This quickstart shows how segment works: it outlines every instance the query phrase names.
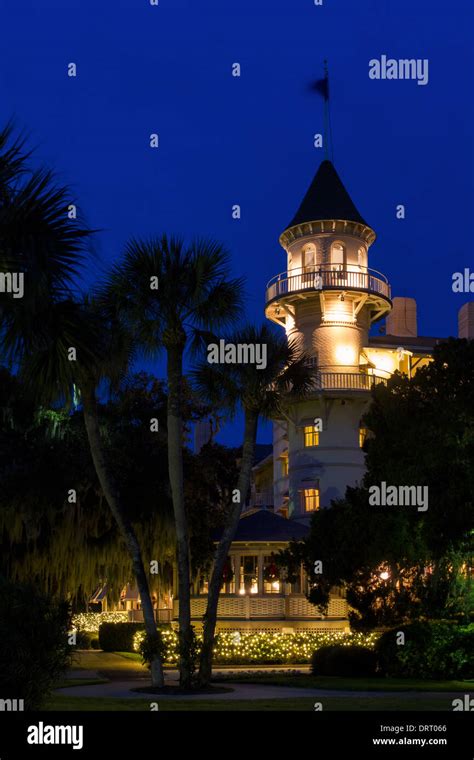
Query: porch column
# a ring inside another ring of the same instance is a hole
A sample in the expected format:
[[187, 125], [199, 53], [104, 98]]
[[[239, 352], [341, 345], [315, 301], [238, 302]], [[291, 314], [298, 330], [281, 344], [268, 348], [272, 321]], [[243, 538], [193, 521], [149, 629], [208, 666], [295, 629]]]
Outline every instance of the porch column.
[[263, 595], [264, 591], [263, 580], [263, 571], [264, 557], [263, 553], [258, 553], [258, 573], [257, 577], [258, 587], [258, 595]]
[[241, 554], [237, 553], [232, 555], [234, 564], [234, 589], [235, 587], [234, 594], [240, 596], [239, 592], [240, 586], [240, 574]]

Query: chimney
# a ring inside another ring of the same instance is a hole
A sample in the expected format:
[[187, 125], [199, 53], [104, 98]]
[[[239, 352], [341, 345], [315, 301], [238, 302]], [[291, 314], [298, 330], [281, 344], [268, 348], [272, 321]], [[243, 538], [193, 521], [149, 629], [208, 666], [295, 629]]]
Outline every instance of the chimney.
[[460, 309], [458, 313], [458, 338], [466, 338], [470, 340], [474, 339], [474, 302], [466, 302]]
[[417, 311], [416, 302], [414, 298], [394, 297], [392, 310], [386, 318], [386, 334], [401, 337], [417, 337]]

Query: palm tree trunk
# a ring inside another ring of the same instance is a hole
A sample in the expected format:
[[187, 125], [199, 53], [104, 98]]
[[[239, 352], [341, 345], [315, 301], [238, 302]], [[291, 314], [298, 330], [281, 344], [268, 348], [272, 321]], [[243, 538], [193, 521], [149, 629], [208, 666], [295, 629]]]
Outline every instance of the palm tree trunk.
[[190, 567], [188, 527], [184, 499], [183, 458], [182, 448], [183, 442], [182, 417], [182, 366], [183, 350], [181, 344], [177, 343], [167, 347], [167, 371], [168, 391], [167, 414], [168, 448], [168, 463], [174, 513], [177, 543], [178, 572], [179, 622], [180, 654], [179, 662], [180, 684], [183, 688], [191, 688], [194, 667], [192, 651], [193, 632], [191, 626], [190, 591]]
[[[122, 537], [130, 554], [143, 612], [145, 628], [149, 640], [152, 644], [158, 642], [158, 634], [149, 587], [138, 540], [132, 525], [126, 515], [118, 489], [110, 472], [103, 449], [98, 420], [96, 399], [94, 390], [83, 388], [82, 393], [83, 415], [91, 453], [97, 476], [111, 511], [115, 519]], [[157, 653], [151, 660], [151, 670], [152, 686], [161, 689], [164, 685], [163, 667], [160, 658]]]
[[199, 682], [202, 686], [209, 684], [212, 674], [212, 668], [214, 640], [217, 617], [217, 611], [222, 580], [223, 571], [228, 554], [239, 524], [243, 504], [250, 486], [251, 472], [254, 459], [258, 422], [258, 412], [245, 410], [245, 423], [242, 456], [237, 488], [240, 494], [240, 501], [234, 504], [215, 554], [213, 569], [209, 586], [207, 608], [204, 616], [203, 639], [200, 661]]

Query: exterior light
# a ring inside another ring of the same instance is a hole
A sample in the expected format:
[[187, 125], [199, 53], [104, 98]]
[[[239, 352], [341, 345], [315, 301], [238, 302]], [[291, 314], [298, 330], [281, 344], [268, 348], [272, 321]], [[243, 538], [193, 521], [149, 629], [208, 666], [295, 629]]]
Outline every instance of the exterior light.
[[394, 363], [393, 358], [390, 354], [388, 355], [382, 355], [384, 354], [375, 356], [375, 361], [376, 369], [382, 371], [390, 373], [394, 371]]
[[387, 580], [390, 576], [389, 572], [387, 571], [382, 571], [384, 572], [380, 573], [380, 578], [383, 580]]
[[354, 350], [351, 346], [347, 345], [340, 345], [336, 347], [335, 354], [337, 360], [340, 364], [349, 365], [354, 364], [355, 359]]

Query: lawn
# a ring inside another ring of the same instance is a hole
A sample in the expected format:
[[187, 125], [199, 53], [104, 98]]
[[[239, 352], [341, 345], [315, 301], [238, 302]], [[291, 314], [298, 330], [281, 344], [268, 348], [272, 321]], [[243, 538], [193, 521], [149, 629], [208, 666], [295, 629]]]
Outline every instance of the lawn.
[[108, 683], [108, 679], [96, 678], [63, 678], [54, 685], [54, 689], [71, 688], [69, 687], [80, 686], [94, 685]]
[[231, 673], [218, 675], [215, 680], [219, 682], [233, 682], [329, 690], [352, 691], [383, 691], [404, 692], [408, 691], [427, 692], [460, 692], [464, 693], [474, 690], [474, 681], [461, 681], [455, 680], [443, 681], [412, 679], [378, 678], [350, 678], [313, 676], [309, 674], [296, 674], [274, 673], [263, 674]]

